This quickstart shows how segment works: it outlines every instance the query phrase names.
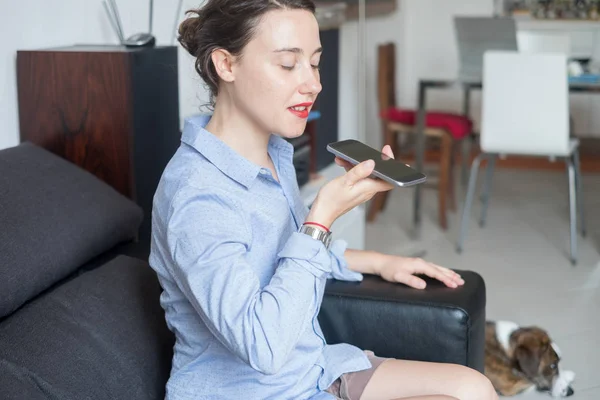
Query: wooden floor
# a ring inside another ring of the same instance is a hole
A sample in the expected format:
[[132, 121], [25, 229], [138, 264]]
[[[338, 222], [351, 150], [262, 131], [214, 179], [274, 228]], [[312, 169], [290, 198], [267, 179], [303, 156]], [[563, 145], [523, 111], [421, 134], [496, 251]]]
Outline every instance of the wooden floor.
[[[565, 162], [560, 160], [553, 162], [547, 158], [523, 156], [512, 156], [505, 159], [498, 159], [496, 165], [500, 168], [531, 169], [542, 170], [565, 170]], [[581, 139], [580, 150], [581, 166], [582, 172], [600, 172], [600, 138], [592, 139]], [[425, 154], [425, 163], [436, 163], [439, 159], [439, 153], [434, 146], [427, 146], [428, 149]], [[401, 154], [402, 160], [410, 164], [414, 163], [414, 153]], [[460, 149], [458, 149], [456, 156], [456, 165], [460, 165], [461, 161]], [[476, 144], [472, 156], [473, 159], [478, 153], [479, 149]]]

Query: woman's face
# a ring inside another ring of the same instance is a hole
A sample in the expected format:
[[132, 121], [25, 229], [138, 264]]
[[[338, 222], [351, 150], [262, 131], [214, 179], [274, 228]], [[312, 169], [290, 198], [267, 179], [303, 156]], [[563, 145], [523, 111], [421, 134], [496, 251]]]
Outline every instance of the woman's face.
[[304, 10], [279, 10], [266, 13], [258, 24], [254, 37], [243, 50], [241, 59], [232, 65], [233, 83], [230, 89], [234, 91], [233, 98], [238, 108], [242, 109], [259, 128], [289, 138], [300, 136], [304, 132], [309, 111], [322, 88], [318, 69], [321, 53], [321, 47], [318, 24], [313, 14]]

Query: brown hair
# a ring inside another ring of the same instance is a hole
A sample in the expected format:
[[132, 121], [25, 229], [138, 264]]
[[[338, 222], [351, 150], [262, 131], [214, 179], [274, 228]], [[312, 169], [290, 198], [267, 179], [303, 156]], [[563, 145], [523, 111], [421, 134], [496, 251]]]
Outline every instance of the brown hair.
[[187, 18], [180, 24], [178, 40], [189, 53], [196, 58], [195, 69], [207, 85], [210, 93], [210, 105], [214, 107], [214, 97], [218, 94], [219, 84], [219, 77], [212, 62], [211, 53], [217, 49], [225, 49], [234, 56], [240, 57], [245, 46], [252, 39], [259, 21], [264, 14], [271, 10], [292, 9], [298, 9], [310, 11], [314, 14], [315, 6], [312, 0], [208, 0], [203, 7], [186, 11], [186, 15], [190, 14], [194, 15]]

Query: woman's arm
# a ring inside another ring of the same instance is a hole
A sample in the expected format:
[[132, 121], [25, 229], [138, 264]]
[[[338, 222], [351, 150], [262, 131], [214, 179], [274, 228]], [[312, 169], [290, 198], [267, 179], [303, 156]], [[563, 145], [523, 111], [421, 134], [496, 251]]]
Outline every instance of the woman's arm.
[[420, 258], [404, 257], [384, 254], [370, 251], [355, 250], [347, 249], [344, 254], [347, 264], [348, 269], [364, 274], [369, 274], [378, 275], [388, 281], [402, 283], [417, 289], [422, 289], [426, 287], [425, 281], [414, 274], [423, 274], [441, 281], [449, 287], [455, 288], [464, 284], [460, 275], [449, 269], [432, 263], [427, 262]]
[[334, 257], [322, 243], [300, 233], [293, 233], [278, 255], [275, 272], [268, 284], [261, 288], [256, 269], [274, 267], [254, 265], [249, 261], [248, 254], [252, 241], [251, 233], [238, 204], [225, 193], [187, 187], [179, 190], [173, 200], [168, 225], [168, 245], [171, 261], [167, 263], [173, 278], [211, 332], [231, 351], [256, 370], [266, 374], [275, 374], [284, 365], [302, 334], [314, 321]]
[[380, 268], [383, 262], [383, 254], [377, 252], [360, 250], [347, 249], [344, 254], [348, 264], [348, 268], [353, 271], [364, 274], [379, 275]]

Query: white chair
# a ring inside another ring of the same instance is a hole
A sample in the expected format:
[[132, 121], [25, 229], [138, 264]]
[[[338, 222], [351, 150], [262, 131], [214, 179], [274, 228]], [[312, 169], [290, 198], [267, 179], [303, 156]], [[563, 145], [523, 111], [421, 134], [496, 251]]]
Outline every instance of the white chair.
[[[568, 60], [571, 56], [571, 39], [570, 34], [553, 32], [543, 32], [519, 31], [517, 34], [517, 39], [519, 52], [531, 54], [544, 53], [552, 53], [565, 54]], [[570, 133], [574, 131], [575, 120], [571, 115], [569, 118]]]
[[574, 265], [577, 260], [577, 208], [579, 212], [582, 233], [585, 235], [583, 208], [581, 198], [581, 182], [578, 147], [578, 140], [569, 138], [569, 96], [568, 79], [566, 70], [567, 60], [565, 54], [528, 54], [513, 52], [489, 51], [484, 56], [481, 140], [481, 154], [475, 158], [472, 165], [457, 247], [457, 251], [462, 251], [475, 189], [478, 171], [482, 159], [487, 159], [488, 163], [482, 196], [482, 211], [480, 225], [484, 226], [489, 200], [489, 195], [495, 160], [498, 155], [529, 155], [562, 158], [566, 159], [569, 181], [570, 221], [570, 242], [571, 260]]

